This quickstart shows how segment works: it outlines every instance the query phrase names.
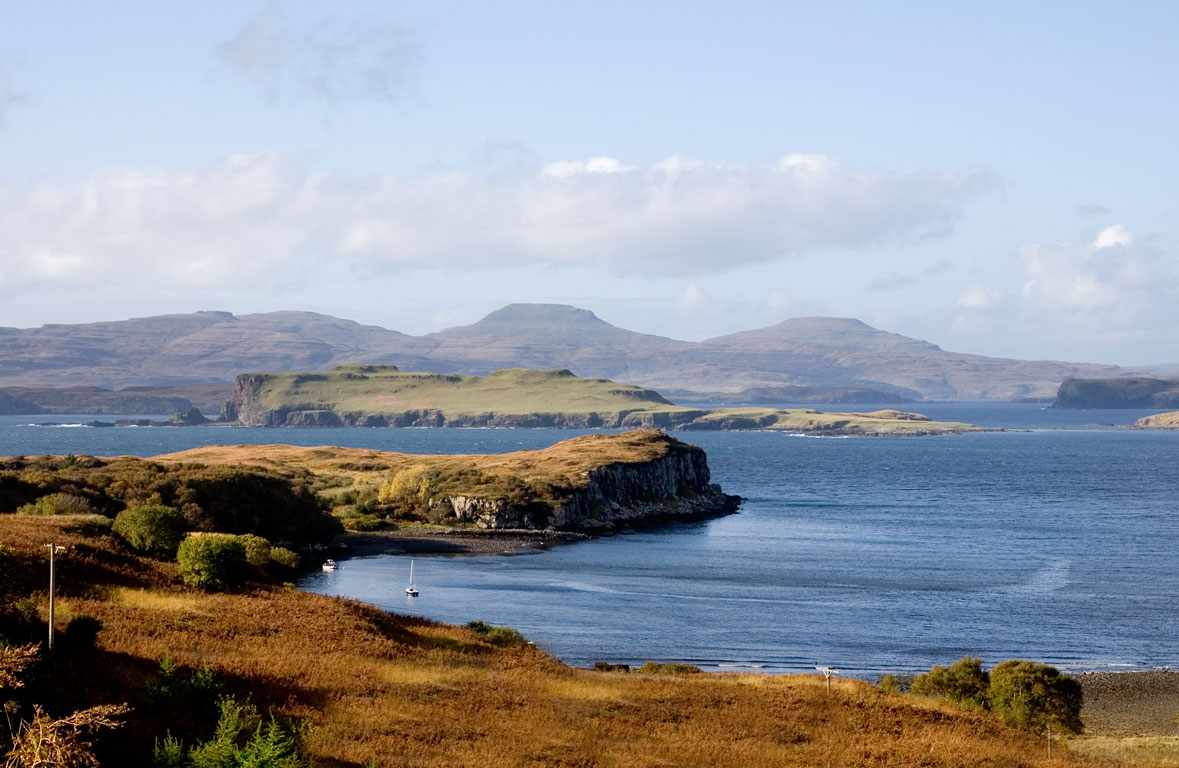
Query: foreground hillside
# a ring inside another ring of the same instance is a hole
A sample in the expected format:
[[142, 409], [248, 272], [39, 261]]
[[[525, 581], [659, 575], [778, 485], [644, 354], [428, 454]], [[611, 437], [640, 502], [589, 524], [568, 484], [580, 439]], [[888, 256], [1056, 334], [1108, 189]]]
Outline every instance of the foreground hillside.
[[700, 409], [674, 405], [654, 391], [601, 379], [583, 379], [566, 370], [509, 369], [479, 376], [400, 371], [395, 366], [347, 365], [325, 372], [246, 374], [237, 378], [233, 399], [224, 407], [222, 419], [247, 426], [334, 427], [485, 427], [761, 429], [837, 434], [906, 435], [955, 433], [971, 428], [966, 424], [933, 422], [920, 415], [887, 410], [867, 413], [822, 413], [811, 409], [733, 408]]
[[305, 741], [315, 765], [324, 767], [395, 766], [845, 766], [1080, 766], [1097, 764], [1063, 754], [1059, 743], [1049, 761], [1042, 735], [1004, 726], [997, 717], [938, 701], [885, 692], [863, 681], [835, 680], [828, 696], [820, 676], [687, 675], [607, 673], [567, 668], [528, 644], [495, 645], [488, 634], [381, 611], [359, 603], [259, 585], [242, 594], [206, 594], [179, 586], [174, 565], [133, 555], [109, 534], [96, 533], [78, 518], [0, 515], [0, 538], [8, 577], [0, 585], [6, 611], [22, 600], [45, 613], [45, 541], [68, 547], [59, 561], [59, 617], [89, 615], [103, 622], [93, 648], [61, 642], [53, 657], [38, 663], [35, 677], [22, 688], [2, 691], [27, 715], [35, 702], [58, 718], [87, 705], [128, 703], [122, 726], [99, 735], [95, 746], [104, 765], [148, 765], [153, 743], [181, 725], [159, 710], [159, 660], [169, 656], [185, 676], [206, 665], [226, 694], [252, 697], [260, 711], [305, 722]]
[[944, 351], [934, 344], [882, 331], [850, 318], [794, 318], [769, 327], [694, 343], [629, 331], [609, 324], [587, 310], [561, 305], [513, 304], [495, 311], [476, 323], [416, 337], [390, 330], [308, 312], [280, 312], [236, 316], [226, 312], [204, 312], [79, 325], [51, 325], [29, 329], [0, 328], [0, 386], [50, 387], [87, 385], [118, 389], [133, 385], [168, 385], [229, 382], [244, 371], [324, 370], [345, 363], [395, 364], [403, 369], [481, 375], [505, 368], [568, 368], [580, 376], [609, 379], [657, 389], [685, 400], [700, 395], [733, 395], [745, 402], [747, 390], [762, 392], [778, 390], [807, 403], [818, 397], [896, 404], [911, 399], [1002, 399], [1052, 396], [1060, 382], [1071, 377], [1118, 377], [1132, 374], [1115, 366], [992, 358]]

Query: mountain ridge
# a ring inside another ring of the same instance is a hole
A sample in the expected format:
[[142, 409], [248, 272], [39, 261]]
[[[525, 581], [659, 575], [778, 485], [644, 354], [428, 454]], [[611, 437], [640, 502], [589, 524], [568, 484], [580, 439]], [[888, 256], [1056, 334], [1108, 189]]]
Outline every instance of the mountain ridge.
[[945, 351], [935, 344], [877, 329], [855, 318], [795, 317], [769, 326], [694, 342], [635, 332], [610, 324], [589, 310], [561, 304], [509, 304], [472, 323], [418, 336], [313, 312], [289, 311], [243, 314], [209, 311], [72, 325], [52, 324], [30, 329], [0, 328], [0, 387], [98, 386], [105, 388], [231, 383], [242, 372], [320, 370], [351, 363], [396, 365], [402, 369], [483, 376], [503, 368], [568, 369], [582, 377], [603, 378], [679, 394], [718, 397], [766, 387], [849, 388], [878, 392], [897, 399], [1001, 399], [1054, 395], [1059, 384], [1068, 378], [1105, 378], [1150, 374], [1151, 368], [1125, 369], [1111, 365], [1005, 359]]

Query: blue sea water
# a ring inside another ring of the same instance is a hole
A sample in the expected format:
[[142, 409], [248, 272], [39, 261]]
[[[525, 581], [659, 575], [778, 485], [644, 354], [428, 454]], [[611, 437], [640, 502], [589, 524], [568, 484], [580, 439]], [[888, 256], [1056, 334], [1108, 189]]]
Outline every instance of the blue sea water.
[[[414, 570], [421, 597], [404, 597], [409, 558], [385, 556], [347, 560], [337, 572], [310, 574], [300, 585], [311, 591], [355, 597], [385, 608], [460, 623], [476, 619], [513, 626], [569, 664], [682, 660], [712, 669], [809, 670], [822, 663], [865, 678], [886, 671], [916, 671], [972, 653], [992, 662], [1019, 656], [1049, 662], [1070, 670], [1179, 666], [1179, 472], [1179, 433], [1114, 430], [1147, 413], [1130, 411], [1051, 411], [1032, 404], [936, 403], [915, 408], [932, 416], [1015, 430], [930, 438], [812, 438], [765, 432], [678, 434], [706, 449], [714, 480], [745, 499], [738, 514], [705, 522], [664, 526], [511, 557], [418, 557]], [[111, 429], [29, 426], [34, 422], [82, 423], [93, 418], [0, 417], [0, 454], [78, 453], [147, 455], [218, 443], [340, 444], [412, 452], [495, 452], [541, 447], [578, 433], [552, 430], [252, 429], [223, 427]]]

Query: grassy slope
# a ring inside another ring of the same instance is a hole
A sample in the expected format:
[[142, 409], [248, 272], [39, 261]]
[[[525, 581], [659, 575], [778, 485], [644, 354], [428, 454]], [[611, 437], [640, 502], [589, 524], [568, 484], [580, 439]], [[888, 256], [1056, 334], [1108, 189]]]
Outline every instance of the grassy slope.
[[608, 419], [620, 414], [639, 413], [678, 415], [695, 421], [696, 428], [763, 429], [794, 431], [835, 431], [864, 434], [897, 435], [961, 432], [973, 428], [966, 424], [938, 422], [895, 411], [879, 411], [871, 413], [824, 413], [810, 409], [781, 409], [746, 407], [702, 410], [674, 405], [654, 391], [601, 379], [583, 379], [568, 372], [510, 369], [483, 376], [401, 372], [390, 366], [355, 366], [341, 366], [330, 372], [269, 374], [260, 393], [260, 402], [266, 409], [292, 408], [378, 415], [420, 410], [440, 411], [449, 418], [487, 414], [523, 415], [539, 413], [598, 414]]
[[[509, 477], [518, 477], [537, 490], [584, 487], [589, 470], [608, 464], [648, 462], [664, 456], [678, 441], [657, 430], [644, 430], [616, 434], [593, 434], [562, 441], [544, 449], [501, 454], [437, 455], [404, 454], [366, 449], [335, 447], [302, 447], [282, 445], [237, 445], [204, 447], [153, 457], [153, 461], [228, 466], [249, 465], [263, 467], [293, 478], [307, 470], [321, 478], [342, 481], [322, 492], [329, 498], [336, 492], [377, 487], [398, 470], [419, 466], [439, 470], [444, 477], [452, 477], [457, 486], [450, 491], [475, 496], [494, 497], [497, 489]], [[473, 467], [485, 482], [472, 486], [470, 472]]]
[[476, 415], [491, 412], [512, 415], [543, 412], [588, 413], [667, 408], [670, 404], [654, 391], [601, 379], [582, 379], [567, 371], [543, 371], [516, 369], [498, 371], [487, 376], [402, 372], [391, 366], [339, 366], [328, 373], [268, 374], [261, 395], [261, 403], [270, 410], [294, 403], [325, 404], [323, 410], [352, 411], [375, 414], [420, 410], [437, 410], [450, 414]]
[[[82, 704], [128, 701], [136, 705], [158, 659], [168, 653], [182, 666], [212, 665], [233, 692], [251, 691], [263, 711], [306, 718], [310, 722], [309, 742], [320, 766], [359, 766], [374, 757], [381, 766], [735, 766], [1080, 766], [1097, 764], [1055, 751], [1053, 761], [1046, 760], [1042, 736], [1003, 726], [996, 717], [935, 701], [884, 692], [860, 681], [836, 680], [828, 697], [820, 676], [700, 675], [682, 678], [570, 670], [533, 647], [493, 648], [465, 629], [381, 611], [358, 603], [285, 589], [260, 589], [244, 595], [206, 595], [177, 587], [174, 566], [127, 555], [111, 537], [88, 538], [70, 530], [71, 520], [0, 515], [0, 541], [24, 559], [16, 580], [41, 583], [44, 567], [41, 544], [49, 539], [75, 548], [62, 562], [59, 583], [63, 612], [86, 613], [104, 621], [97, 651], [63, 651], [37, 682], [44, 701], [54, 703], [57, 715]], [[142, 764], [154, 733], [144, 728], [143, 709], [106, 746], [121, 764]]]

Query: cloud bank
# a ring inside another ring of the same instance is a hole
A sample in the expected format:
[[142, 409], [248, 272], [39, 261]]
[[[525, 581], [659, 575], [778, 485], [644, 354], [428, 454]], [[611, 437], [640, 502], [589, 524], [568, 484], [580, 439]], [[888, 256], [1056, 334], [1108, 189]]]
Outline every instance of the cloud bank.
[[966, 203], [987, 190], [988, 178], [980, 173], [944, 172], [894, 175], [851, 169], [824, 155], [790, 155], [767, 168], [672, 158], [644, 167], [606, 158], [548, 164], [525, 174], [482, 176], [454, 172], [410, 177], [384, 175], [344, 176], [308, 172], [273, 155], [236, 156], [211, 166], [154, 172], [118, 168], [71, 183], [46, 182], [29, 187], [0, 187], [0, 291], [32, 283], [102, 282], [127, 274], [196, 286], [231, 285], [245, 279], [268, 281], [276, 276], [346, 269], [364, 277], [430, 267], [492, 270], [526, 265], [577, 266], [641, 275], [714, 273], [829, 248], [860, 248], [881, 242], [945, 236]]
[[1054, 244], [1029, 244], [1022, 247], [1016, 259], [1022, 281], [1018, 289], [1005, 291], [994, 285], [975, 283], [961, 292], [957, 302], [960, 313], [954, 321], [954, 331], [982, 337], [1026, 338], [1048, 343], [1073, 359], [1115, 359], [1123, 356], [1125, 344], [1150, 339], [1165, 341], [1169, 348], [1157, 348], [1155, 362], [1169, 360], [1173, 355], [1174, 306], [1179, 293], [1179, 279], [1172, 260], [1140, 241], [1126, 226], [1118, 224], [1103, 228], [1091, 241]]

